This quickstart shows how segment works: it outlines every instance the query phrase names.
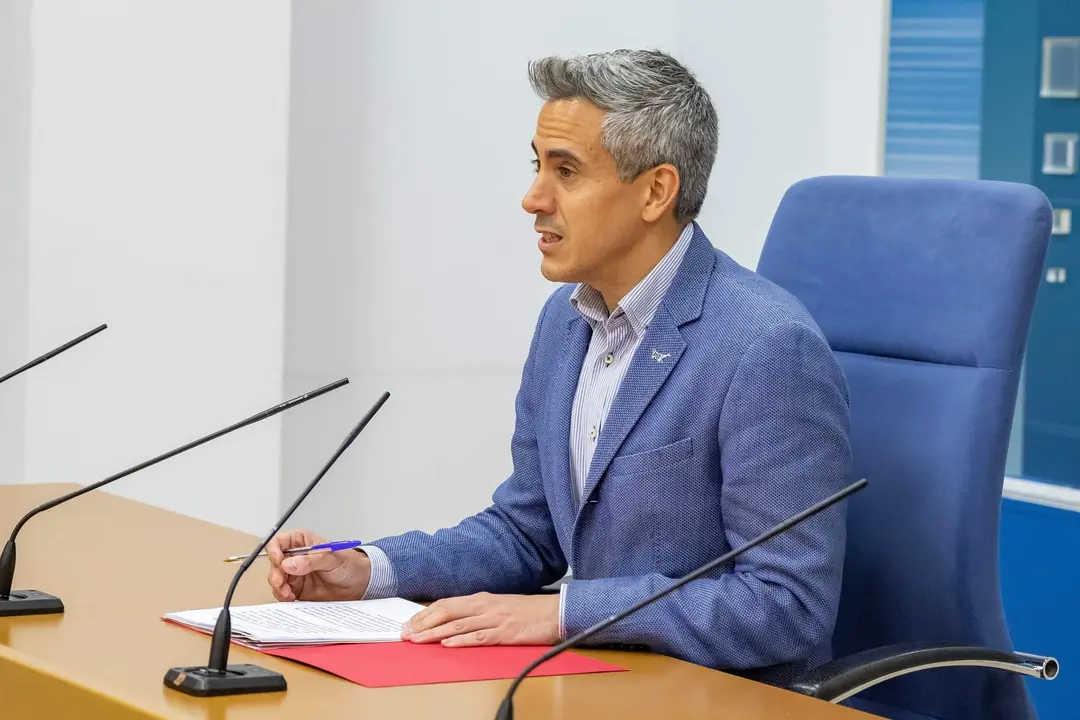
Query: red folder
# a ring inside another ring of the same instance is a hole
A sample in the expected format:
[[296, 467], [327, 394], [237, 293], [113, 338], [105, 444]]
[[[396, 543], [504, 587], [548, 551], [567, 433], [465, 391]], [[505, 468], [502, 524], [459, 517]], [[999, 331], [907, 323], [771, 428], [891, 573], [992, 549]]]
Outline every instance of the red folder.
[[[416, 644], [409, 642], [382, 642], [365, 644], [342, 644], [265, 649], [259, 652], [295, 661], [326, 671], [355, 683], [371, 688], [514, 678], [529, 664], [551, 648], [530, 646], [490, 646], [463, 648], [447, 648], [439, 644]], [[565, 652], [530, 673], [530, 677], [626, 671], [620, 667], [571, 652]]]

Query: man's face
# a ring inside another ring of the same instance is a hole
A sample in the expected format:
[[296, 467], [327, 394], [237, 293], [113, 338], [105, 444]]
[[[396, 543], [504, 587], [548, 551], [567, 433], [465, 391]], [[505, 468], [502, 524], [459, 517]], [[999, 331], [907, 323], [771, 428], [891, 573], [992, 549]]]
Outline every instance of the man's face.
[[620, 257], [633, 245], [643, 230], [642, 207], [648, 197], [648, 182], [621, 182], [618, 176], [614, 159], [601, 143], [600, 134], [604, 111], [586, 101], [576, 100], [547, 101], [540, 112], [533, 142], [537, 175], [522, 202], [523, 209], [535, 216], [535, 228], [540, 233], [539, 248], [543, 256], [540, 270], [547, 279], [555, 282], [600, 284], [615, 271]]

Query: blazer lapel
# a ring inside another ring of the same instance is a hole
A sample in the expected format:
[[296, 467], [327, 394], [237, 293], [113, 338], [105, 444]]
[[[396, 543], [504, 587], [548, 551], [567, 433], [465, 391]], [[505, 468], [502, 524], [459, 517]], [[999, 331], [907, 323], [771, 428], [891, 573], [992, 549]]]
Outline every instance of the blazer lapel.
[[614, 456], [653, 398], [663, 385], [679, 361], [686, 346], [678, 327], [662, 303], [636, 351], [617, 393], [600, 434], [590, 467], [584, 494], [586, 500], [592, 494]]
[[[587, 500], [595, 490], [612, 460], [650, 403], [669, 377], [687, 347], [680, 329], [683, 325], [700, 317], [709, 283], [716, 261], [716, 252], [710, 241], [695, 223], [694, 236], [678, 271], [646, 331], [617, 393], [600, 434], [587, 478], [583, 499]], [[565, 418], [568, 427], [570, 417], [568, 412]]]
[[568, 322], [565, 350], [562, 355], [562, 365], [554, 377], [549, 416], [549, 425], [553, 440], [551, 451], [554, 455], [551, 466], [557, 471], [553, 481], [563, 500], [567, 527], [571, 526], [577, 513], [574, 500], [574, 493], [570, 462], [570, 436], [573, 405], [581, 370], [591, 337], [591, 328], [585, 320], [575, 313]]

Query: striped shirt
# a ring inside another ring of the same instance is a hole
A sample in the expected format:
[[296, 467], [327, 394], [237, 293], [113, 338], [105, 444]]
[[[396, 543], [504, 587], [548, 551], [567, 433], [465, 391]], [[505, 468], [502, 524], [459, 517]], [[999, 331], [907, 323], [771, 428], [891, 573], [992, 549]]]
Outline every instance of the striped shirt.
[[[610, 314], [600, 292], [586, 284], [581, 284], [571, 293], [570, 302], [592, 328], [590, 343], [582, 367], [572, 409], [569, 453], [574, 496], [577, 504], [584, 502], [583, 494], [595, 448], [613, 401], [638, 347], [661, 302], [676, 274], [693, 236], [694, 224], [688, 223], [673, 246], [653, 269], [620, 301]], [[564, 611], [567, 583], [560, 586], [559, 619], [559, 636], [565, 639]]]
[[[618, 303], [614, 312], [609, 313], [602, 295], [588, 284], [580, 284], [571, 295], [570, 302], [592, 327], [592, 336], [581, 371], [572, 409], [570, 441], [571, 477], [575, 499], [580, 504], [594, 450], [613, 400], [647, 328], [676, 274], [693, 236], [695, 223], [688, 223], [673, 246], [653, 269]], [[363, 599], [383, 598], [397, 594], [397, 582], [393, 567], [384, 551], [374, 546], [363, 546], [371, 562], [370, 578]], [[563, 619], [566, 584], [560, 590], [559, 617], [560, 636], [565, 637]]]
[[570, 439], [571, 473], [575, 498], [578, 504], [584, 501], [582, 495], [597, 442], [617, 391], [629, 367], [631, 360], [677, 271], [693, 236], [693, 223], [688, 223], [675, 244], [655, 267], [621, 300], [610, 314], [601, 293], [587, 284], [580, 284], [572, 293], [570, 302], [592, 327], [591, 340], [583, 363], [572, 410]]

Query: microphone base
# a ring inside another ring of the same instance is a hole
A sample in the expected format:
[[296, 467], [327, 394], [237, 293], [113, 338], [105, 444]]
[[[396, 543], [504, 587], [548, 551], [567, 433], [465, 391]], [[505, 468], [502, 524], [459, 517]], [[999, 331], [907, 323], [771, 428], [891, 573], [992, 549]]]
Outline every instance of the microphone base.
[[164, 677], [165, 687], [193, 696], [205, 697], [274, 692], [281, 692], [287, 690], [287, 684], [283, 675], [256, 665], [246, 664], [228, 665], [224, 673], [202, 666], [179, 667], [171, 668]]
[[26, 616], [31, 615], [59, 614], [64, 612], [64, 605], [60, 598], [37, 590], [13, 590], [6, 599], [0, 599], [0, 617]]

